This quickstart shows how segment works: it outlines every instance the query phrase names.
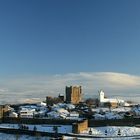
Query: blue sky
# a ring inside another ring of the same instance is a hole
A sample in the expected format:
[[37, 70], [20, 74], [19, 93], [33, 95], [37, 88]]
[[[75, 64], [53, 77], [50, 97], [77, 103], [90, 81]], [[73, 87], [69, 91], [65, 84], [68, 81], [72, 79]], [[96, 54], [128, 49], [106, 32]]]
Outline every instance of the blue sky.
[[139, 56], [140, 48], [140, 7], [139, 9], [140, 1], [138, 0], [58, 0], [11, 0], [2, 0], [0, 3], [0, 69], [0, 75], [12, 75], [19, 74], [17, 75], [28, 74], [60, 74], [82, 72], [115, 72], [135, 74], [140, 74], [140, 68], [139, 64], [140, 54]]
[[43, 100], [48, 95], [58, 95], [58, 93], [65, 93], [65, 85], [82, 85], [84, 96], [98, 96], [98, 90], [103, 89], [107, 96], [111, 96], [116, 97], [120, 96], [125, 99], [140, 100], [140, 67], [139, 63], [140, 57], [140, 7], [139, 9], [140, 1], [138, 0], [1, 0], [0, 3], [0, 97], [1, 95], [0, 103], [9, 103], [9, 96], [14, 96], [13, 101], [10, 102], [24, 102], [36, 99]]

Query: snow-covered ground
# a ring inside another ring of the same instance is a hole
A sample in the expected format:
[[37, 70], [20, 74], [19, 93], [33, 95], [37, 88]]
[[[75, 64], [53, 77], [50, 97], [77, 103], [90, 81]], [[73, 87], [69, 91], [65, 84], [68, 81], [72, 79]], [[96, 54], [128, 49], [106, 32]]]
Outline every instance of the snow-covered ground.
[[107, 132], [107, 136], [118, 136], [119, 129], [120, 131], [121, 136], [129, 136], [136, 135], [140, 135], [140, 128], [136, 127], [122, 127], [112, 126], [109, 126], [105, 127], [98, 127], [90, 128], [86, 131], [83, 132], [83, 134], [88, 134], [90, 129], [92, 131], [92, 135], [101, 136], [105, 136], [105, 131]]
[[95, 112], [99, 113], [100, 112], [111, 112], [109, 111], [114, 112], [127, 112], [131, 111], [131, 107], [125, 107], [111, 108], [103, 107], [99, 107], [97, 108], [93, 108], [92, 111]]
[[48, 137], [32, 136], [24, 135], [16, 135], [8, 134], [0, 133], [0, 140], [50, 140], [50, 138]]
[[[140, 135], [140, 128], [134, 127], [119, 127], [113, 126], [110, 126], [106, 127], [98, 127], [90, 128], [86, 131], [85, 131], [81, 134], [79, 135], [84, 135], [89, 134], [90, 129], [92, 132], [93, 133], [89, 136], [93, 135], [95, 136], [110, 137], [110, 138], [77, 138], [80, 140], [85, 140], [83, 139], [90, 140], [94, 140], [92, 139], [97, 140], [127, 140], [140, 139], [140, 136], [133, 136], [136, 135]], [[65, 136], [64, 139], [71, 140], [74, 138], [72, 137]], [[118, 136], [118, 133], [120, 129], [120, 136]], [[105, 135], [105, 130], [107, 133], [107, 135]], [[124, 137], [125, 135], [127, 137]], [[111, 138], [112, 136], [114, 138]], [[123, 137], [121, 137], [122, 135]], [[130, 136], [132, 137], [129, 137]]]
[[[79, 135], [83, 136], [81, 135], [92, 136], [109, 136], [109, 137], [114, 136], [112, 137], [116, 136], [116, 138], [106, 138], [109, 140], [128, 140], [137, 139], [134, 137], [118, 137], [118, 133], [120, 130], [120, 135], [123, 136], [129, 136], [140, 135], [140, 128], [136, 127], [120, 127], [112, 126], [109, 126], [105, 127], [94, 127], [90, 128], [86, 131], [82, 131], [84, 132]], [[37, 138], [41, 140], [47, 140], [50, 138], [46, 137], [42, 137], [38, 136], [32, 137], [34, 136], [20, 135], [16, 135], [6, 134], [0, 133], [0, 140], [16, 140], [18, 137], [18, 140], [36, 140]], [[53, 127], [53, 125], [27, 125], [25, 125], [29, 127], [29, 130], [33, 130], [34, 126], [36, 126], [36, 127], [38, 131], [49, 132], [54, 132]], [[71, 133], [72, 131], [72, 127], [69, 125], [57, 125], [58, 127], [58, 132], [61, 133]], [[0, 128], [15, 128], [15, 129], [19, 128], [18, 125], [12, 124], [2, 124], [1, 123]], [[69, 140], [73, 138], [65, 136], [64, 138]], [[88, 140], [94, 139], [92, 138], [78, 138], [81, 139], [90, 139]], [[104, 138], [93, 138], [99, 140], [103, 140]], [[89, 131], [92, 131], [92, 134], [89, 134]], [[105, 134], [106, 131], [106, 135]], [[140, 140], [140, 137], [139, 138]]]
[[[128, 137], [123, 138], [117, 137], [119, 138], [77, 138], [77, 140], [134, 140], [138, 139], [136, 140], [140, 139], [140, 137], [135, 138], [137, 137], [126, 138]], [[64, 140], [72, 140], [77, 137], [70, 137], [64, 136]], [[41, 140], [43, 140], [42, 138]]]
[[[34, 130], [34, 127], [36, 127], [36, 131], [47, 132], [56, 132], [54, 130], [54, 125], [46, 125], [47, 124], [43, 125], [25, 125], [23, 126], [28, 126], [29, 130]], [[72, 126], [70, 125], [56, 125], [55, 126], [57, 126], [58, 130], [58, 133], [71, 133], [72, 131]], [[10, 128], [19, 129], [19, 125], [15, 124], [0, 124], [0, 128]]]

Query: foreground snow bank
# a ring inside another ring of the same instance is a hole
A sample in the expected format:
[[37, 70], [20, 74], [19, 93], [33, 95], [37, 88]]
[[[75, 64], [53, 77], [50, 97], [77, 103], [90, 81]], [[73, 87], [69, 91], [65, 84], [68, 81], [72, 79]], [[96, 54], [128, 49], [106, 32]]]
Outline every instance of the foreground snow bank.
[[112, 126], [108, 126], [106, 127], [99, 127], [89, 128], [88, 131], [84, 131], [83, 134], [88, 134], [90, 130], [92, 131], [92, 135], [105, 136], [105, 135], [110, 136], [117, 136], [119, 132], [121, 136], [127, 136], [140, 135], [140, 128], [136, 127], [120, 127]]
[[48, 137], [32, 136], [24, 135], [14, 135], [8, 134], [0, 133], [0, 140], [50, 140], [50, 138]]
[[[132, 138], [134, 137], [128, 138], [130, 137], [122, 137], [122, 138], [118, 136], [118, 132], [120, 132], [120, 136], [129, 136], [140, 135], [140, 128], [136, 127], [120, 127], [112, 126], [108, 126], [106, 127], [94, 127], [90, 128], [86, 131], [82, 131], [84, 132], [79, 135], [79, 136], [84, 135], [92, 136], [90, 135], [96, 136], [100, 136], [104, 137], [106, 136], [111, 137], [119, 137], [117, 138], [107, 138], [110, 140], [131, 140], [136, 138], [137, 137]], [[32, 137], [34, 136], [20, 135], [13, 135], [0, 133], [0, 140], [9, 140], [10, 137], [10, 140], [17, 140], [15, 139], [22, 140], [37, 140], [35, 139], [43, 140], [47, 140], [51, 139], [47, 137], [36, 136]], [[54, 132], [53, 127], [53, 125], [35, 125], [36, 126], [38, 131], [49, 132]], [[58, 132], [61, 133], [71, 133], [72, 131], [72, 127], [68, 125], [59, 125], [58, 128]], [[18, 125], [14, 124], [1, 124], [0, 127], [3, 128], [13, 128], [18, 129]], [[29, 125], [28, 124], [29, 130], [33, 130], [34, 125]], [[69, 140], [75, 138], [73, 137], [66, 137], [66, 136], [63, 138]], [[103, 138], [93, 138], [99, 140], [103, 140]], [[88, 140], [94, 139], [92, 138], [85, 138]], [[89, 135], [89, 131], [92, 131], [92, 133], [90, 134]], [[84, 138], [78, 138], [81, 139], [86, 139]], [[140, 137], [139, 138], [140, 140]]]

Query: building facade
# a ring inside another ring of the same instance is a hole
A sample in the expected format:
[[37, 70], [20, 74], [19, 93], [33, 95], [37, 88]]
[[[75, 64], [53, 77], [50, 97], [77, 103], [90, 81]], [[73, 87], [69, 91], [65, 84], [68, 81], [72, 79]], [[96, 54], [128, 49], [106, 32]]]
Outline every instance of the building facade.
[[6, 105], [0, 105], [0, 121], [3, 117], [7, 116], [12, 108], [10, 106]]
[[82, 91], [81, 86], [73, 86], [67, 87], [66, 85], [66, 102], [68, 103], [77, 104], [81, 101], [82, 95]]
[[114, 108], [120, 106], [124, 106], [125, 101], [120, 99], [118, 99], [112, 98], [114, 99], [109, 98], [105, 98], [105, 94], [104, 91], [100, 90], [99, 93], [99, 98], [100, 106], [109, 107], [113, 107]]

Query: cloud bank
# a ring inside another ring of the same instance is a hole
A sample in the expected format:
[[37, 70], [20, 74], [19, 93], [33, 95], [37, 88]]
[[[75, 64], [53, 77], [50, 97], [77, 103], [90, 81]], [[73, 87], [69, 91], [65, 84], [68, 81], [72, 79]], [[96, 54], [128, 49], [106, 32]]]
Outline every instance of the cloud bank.
[[59, 74], [55, 75], [51, 75], [29, 76], [17, 76], [9, 78], [1, 79], [0, 82], [0, 103], [9, 103], [39, 101], [45, 99], [46, 96], [56, 96], [60, 93], [65, 93], [65, 86], [76, 85], [81, 85], [83, 90], [83, 96], [86, 97], [94, 97], [98, 96], [98, 90], [103, 89], [105, 92], [107, 96], [115, 96], [125, 98], [131, 100], [137, 100], [137, 102], [140, 98], [140, 76], [131, 75], [129, 74], [118, 73], [108, 72], [81, 72], [77, 73], [70, 73], [61, 75]]

